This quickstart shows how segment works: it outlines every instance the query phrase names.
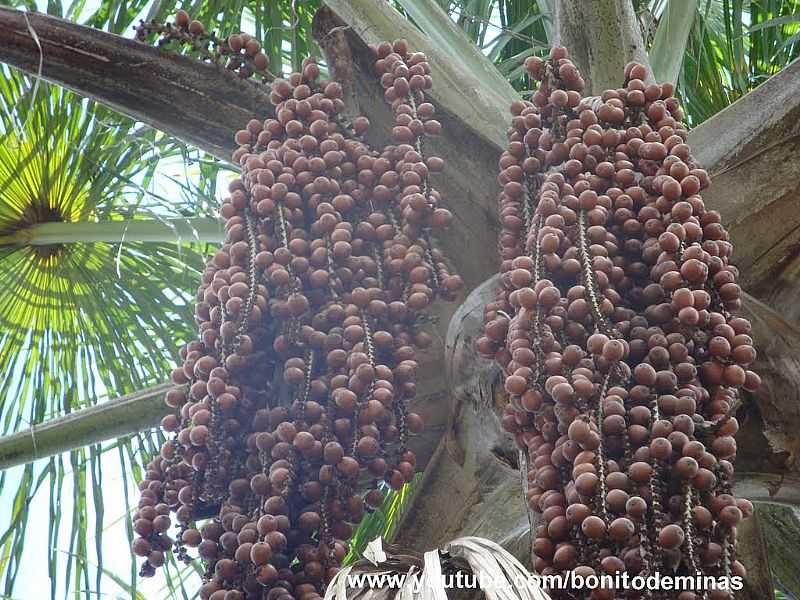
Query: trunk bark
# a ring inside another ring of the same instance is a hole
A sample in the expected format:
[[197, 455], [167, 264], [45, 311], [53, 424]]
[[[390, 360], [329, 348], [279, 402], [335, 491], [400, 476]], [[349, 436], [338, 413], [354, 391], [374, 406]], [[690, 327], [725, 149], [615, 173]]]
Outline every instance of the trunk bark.
[[622, 85], [624, 66], [633, 60], [644, 65], [648, 68], [648, 82], [652, 81], [652, 73], [642, 39], [641, 28], [630, 0], [594, 0], [590, 3], [583, 0], [561, 0], [556, 2], [555, 37], [552, 44], [566, 47], [586, 82], [586, 93], [598, 95], [605, 89], [616, 89]]

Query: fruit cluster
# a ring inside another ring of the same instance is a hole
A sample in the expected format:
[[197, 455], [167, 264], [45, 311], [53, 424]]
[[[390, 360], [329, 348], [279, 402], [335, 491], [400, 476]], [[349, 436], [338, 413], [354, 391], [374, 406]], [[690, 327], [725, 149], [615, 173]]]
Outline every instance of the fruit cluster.
[[[431, 337], [421, 329], [425, 310], [438, 296], [451, 300], [463, 282], [449, 270], [431, 235], [452, 220], [432, 182], [443, 166], [441, 158], [423, 155], [421, 140], [441, 130], [424, 92], [431, 84], [426, 56], [409, 52], [405, 40], [376, 46], [376, 69], [394, 111], [393, 144], [376, 151], [362, 140], [370, 122], [361, 116], [343, 128], [338, 117], [344, 107], [340, 83], [320, 79], [320, 68], [311, 58], [304, 61], [302, 72], [270, 82], [275, 118], [252, 120], [237, 134], [233, 161], [241, 166], [241, 176], [234, 180], [220, 209], [227, 232], [222, 246], [207, 264], [196, 298], [196, 319], [201, 337], [182, 350], [183, 365], [171, 373], [176, 386], [165, 399], [177, 412], [163, 419], [162, 428], [172, 436], [148, 465], [134, 522], [134, 552], [145, 559], [141, 575], [152, 575], [170, 548], [187, 561], [194, 547], [208, 568], [199, 597], [205, 600], [318, 598], [346, 555], [348, 538], [366, 510], [381, 504], [385, 484], [399, 490], [415, 473], [415, 455], [407, 446], [408, 436], [422, 431], [422, 419], [407, 408], [415, 393], [416, 349], [430, 346]], [[168, 535], [174, 514], [178, 532], [175, 541]]]
[[[554, 48], [548, 60], [529, 58], [524, 67], [539, 85], [530, 102], [513, 103], [508, 147], [499, 160], [501, 283], [496, 300], [485, 307], [485, 335], [476, 343], [480, 352], [501, 364], [510, 400], [502, 422], [529, 456], [529, 506], [543, 516], [532, 537], [534, 567], [546, 575], [574, 570], [582, 575], [671, 573], [725, 576], [745, 574], [735, 555], [735, 526], [752, 512], [751, 503], [730, 494], [738, 425], [733, 413], [739, 389], [757, 389], [760, 378], [749, 369], [756, 357], [748, 321], [732, 315], [741, 304], [736, 268], [729, 264], [732, 247], [718, 212], [706, 208], [700, 195], [710, 178], [692, 159], [680, 108], [670, 84], [647, 84], [645, 67], [633, 63], [626, 66], [624, 87], [583, 98], [583, 81], [563, 48]], [[706, 596], [689, 592], [599, 590], [552, 590], [553, 598], [675, 598], [682, 600], [731, 598], [719, 589]]]
[[136, 29], [136, 40], [143, 42], [153, 40], [157, 47], [175, 51], [182, 51], [197, 59], [223, 65], [244, 79], [258, 75], [261, 81], [271, 81], [274, 77], [268, 70], [269, 58], [261, 49], [261, 44], [250, 35], [245, 33], [233, 34], [221, 40], [214, 32], [206, 32], [204, 25], [200, 21], [191, 20], [187, 11], [179, 10], [176, 15], [174, 21], [163, 24], [154, 20], [147, 22], [141, 20]]

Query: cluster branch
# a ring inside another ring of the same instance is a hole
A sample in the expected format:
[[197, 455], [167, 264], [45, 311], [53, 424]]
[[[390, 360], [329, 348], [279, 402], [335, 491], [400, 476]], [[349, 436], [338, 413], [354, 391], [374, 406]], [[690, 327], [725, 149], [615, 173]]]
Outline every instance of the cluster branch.
[[162, 131], [169, 133], [227, 162], [234, 147], [233, 133], [254, 116], [263, 119], [271, 116], [268, 88], [243, 80], [223, 67], [148, 46], [139, 42], [62, 19], [3, 7], [0, 11], [0, 61], [28, 73], [77, 92]]

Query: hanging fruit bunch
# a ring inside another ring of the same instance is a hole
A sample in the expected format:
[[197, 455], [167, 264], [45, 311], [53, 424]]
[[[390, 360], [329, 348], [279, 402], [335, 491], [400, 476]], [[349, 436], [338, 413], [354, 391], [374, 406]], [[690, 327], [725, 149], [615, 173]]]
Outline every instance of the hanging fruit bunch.
[[[732, 462], [736, 454], [734, 409], [740, 389], [755, 391], [760, 378], [748, 368], [756, 358], [748, 320], [732, 315], [741, 304], [736, 268], [729, 264], [732, 248], [718, 212], [706, 209], [699, 192], [710, 183], [708, 174], [693, 161], [672, 84], [647, 84], [645, 67], [630, 63], [624, 71], [625, 87], [582, 98], [583, 80], [563, 48], [554, 48], [548, 60], [528, 58], [525, 69], [539, 85], [530, 102], [514, 102], [508, 147], [499, 160], [501, 284], [494, 302], [485, 307], [485, 336], [478, 341], [479, 352], [501, 364], [510, 400], [502, 422], [529, 456], [529, 506], [543, 516], [532, 533], [533, 562], [538, 573], [596, 575], [615, 573], [718, 576], [745, 575], [735, 555], [735, 526], [752, 512], [751, 502], [731, 496]], [[553, 598], [627, 598], [728, 599], [732, 594], [719, 590], [703, 593], [598, 589], [552, 591]]]
[[[382, 503], [382, 481], [397, 490], [412, 479], [416, 458], [407, 445], [409, 434], [421, 432], [422, 419], [407, 408], [415, 393], [416, 347], [428, 347], [432, 338], [420, 328], [424, 311], [436, 297], [452, 298], [463, 282], [449, 271], [431, 236], [452, 219], [432, 183], [443, 166], [441, 158], [423, 154], [422, 139], [441, 130], [424, 93], [432, 84], [425, 55], [410, 52], [404, 40], [377, 46], [375, 67], [395, 114], [394, 144], [376, 151], [362, 137], [370, 123], [362, 116], [346, 127], [339, 116], [344, 107], [340, 83], [320, 79], [320, 66], [307, 58], [300, 73], [272, 79], [270, 96], [275, 118], [252, 120], [234, 136], [238, 146], [232, 160], [242, 167], [220, 209], [226, 232], [224, 244], [206, 265], [195, 301], [199, 338], [182, 349], [183, 365], [171, 373], [176, 386], [165, 399], [179, 414], [166, 417], [161, 426], [172, 437], [148, 465], [135, 518], [133, 551], [144, 559], [141, 575], [153, 575], [170, 549], [186, 561], [195, 551], [208, 567], [199, 597], [205, 600], [318, 598], [347, 552], [347, 541], [365, 511]], [[167, 535], [175, 521], [177, 538]]]
[[250, 35], [245, 33], [234, 34], [222, 39], [213, 32], [206, 32], [204, 25], [199, 21], [191, 19], [187, 11], [179, 10], [173, 22], [161, 23], [157, 20], [141, 21], [136, 28], [136, 40], [151, 43], [166, 50], [183, 53], [202, 61], [224, 66], [244, 79], [252, 78], [256, 81], [268, 81], [275, 77], [268, 70], [269, 58], [261, 49], [260, 43]]

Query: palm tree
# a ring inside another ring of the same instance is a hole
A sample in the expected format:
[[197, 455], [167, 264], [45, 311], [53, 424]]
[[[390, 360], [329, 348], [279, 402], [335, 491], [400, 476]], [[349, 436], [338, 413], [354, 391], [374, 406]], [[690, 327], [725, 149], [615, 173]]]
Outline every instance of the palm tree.
[[[226, 179], [226, 165], [213, 157], [73, 93], [4, 67], [0, 91], [3, 143], [0, 147], [0, 300], [3, 419], [3, 435], [25, 430], [36, 452], [36, 424], [163, 382], [181, 343], [193, 335], [192, 295], [208, 244], [220, 237], [213, 220], [217, 182]], [[133, 562], [109, 565], [114, 546], [105, 529], [127, 529], [128, 496], [141, 476], [141, 466], [158, 447], [158, 433], [148, 430], [29, 463], [0, 475], [5, 532], [0, 537], [0, 567], [6, 596], [13, 596], [33, 564], [47, 560], [50, 595], [92, 595], [110, 587], [139, 598]], [[681, 11], [676, 2], [634, 2], [636, 18], [657, 76], [676, 81], [692, 125], [706, 120], [792, 62], [798, 56], [798, 3], [783, 1], [748, 2], [697, 0]], [[532, 53], [544, 53], [556, 35], [555, 2], [398, 0], [396, 7], [463, 71], [505, 102], [527, 86], [520, 63]], [[275, 73], [297, 66], [305, 55], [321, 53], [311, 33], [316, 3], [285, 1], [267, 3], [241, 0], [237, 2], [195, 2], [192, 15], [224, 34], [242, 28], [263, 40]], [[101, 30], [128, 35], [138, 18], [163, 20], [182, 5], [171, 1], [122, 3], [106, 0], [88, 16], [79, 1], [64, 11], [59, 2], [48, 3], [48, 13], [84, 23]], [[194, 571], [171, 563], [164, 579], [145, 590], [150, 597], [192, 594]], [[359, 536], [366, 541], [378, 528], [398, 526], [395, 519], [369, 521]], [[361, 3], [338, 0], [328, 4], [343, 13]], [[109, 485], [127, 506], [109, 506]], [[49, 514], [47, 532], [31, 524]]]

